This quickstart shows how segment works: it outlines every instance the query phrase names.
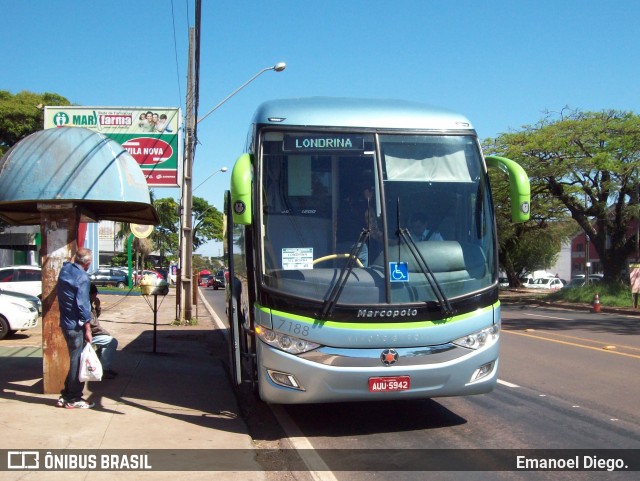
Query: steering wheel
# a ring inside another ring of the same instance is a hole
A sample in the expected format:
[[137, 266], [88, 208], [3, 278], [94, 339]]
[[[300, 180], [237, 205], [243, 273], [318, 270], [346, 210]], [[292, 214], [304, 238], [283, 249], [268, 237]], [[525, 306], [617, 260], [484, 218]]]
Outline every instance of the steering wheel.
[[[337, 259], [345, 258], [349, 258], [352, 257], [351, 254], [345, 253], [340, 254], [334, 253], [336, 254], [332, 254], [318, 258], [314, 260], [313, 261], [313, 265], [330, 260]], [[359, 258], [355, 257], [352, 258], [354, 258], [357, 266], [360, 267], [364, 267], [362, 263]]]

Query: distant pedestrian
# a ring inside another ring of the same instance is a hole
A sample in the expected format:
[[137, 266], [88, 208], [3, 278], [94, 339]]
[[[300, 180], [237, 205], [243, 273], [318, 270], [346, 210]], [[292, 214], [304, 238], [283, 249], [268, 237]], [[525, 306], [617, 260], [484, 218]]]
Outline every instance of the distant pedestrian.
[[59, 407], [87, 409], [93, 407], [94, 403], [88, 402], [82, 398], [84, 385], [79, 379], [80, 356], [86, 342], [90, 343], [92, 339], [90, 327], [91, 317], [91, 309], [89, 293], [90, 280], [86, 272], [91, 264], [92, 254], [90, 249], [81, 248], [76, 251], [74, 262], [65, 262], [59, 274], [57, 286], [57, 294], [60, 313], [60, 327], [67, 344], [69, 355], [69, 370], [60, 396], [57, 403]]
[[91, 329], [92, 339], [91, 344], [98, 347], [100, 360], [103, 368], [103, 379], [113, 379], [118, 374], [110, 368], [117, 349], [118, 341], [105, 329], [101, 325], [98, 319], [101, 313], [101, 302], [98, 296], [98, 290], [96, 286], [91, 283], [90, 290], [90, 297], [92, 312]]

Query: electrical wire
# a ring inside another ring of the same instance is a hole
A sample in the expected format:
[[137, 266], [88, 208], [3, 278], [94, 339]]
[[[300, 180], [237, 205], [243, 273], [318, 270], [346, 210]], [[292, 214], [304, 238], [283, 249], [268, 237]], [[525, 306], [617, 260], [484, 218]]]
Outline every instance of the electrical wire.
[[178, 105], [182, 105], [182, 95], [180, 77], [180, 73], [178, 56], [177, 45], [177, 41], [175, 21], [175, 14], [173, 0], [171, 0], [171, 9], [173, 30], [174, 48], [175, 59], [176, 67], [176, 72], [178, 87], [178, 99], [179, 97]]

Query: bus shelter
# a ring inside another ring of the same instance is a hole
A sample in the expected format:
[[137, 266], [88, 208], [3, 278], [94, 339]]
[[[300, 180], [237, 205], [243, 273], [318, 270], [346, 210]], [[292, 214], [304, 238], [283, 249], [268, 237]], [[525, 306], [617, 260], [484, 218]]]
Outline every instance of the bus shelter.
[[158, 216], [151, 202], [148, 187], [143, 173], [135, 160], [120, 144], [101, 134], [84, 128], [63, 127], [35, 132], [14, 145], [0, 160], [0, 218], [12, 225], [40, 225], [42, 241], [41, 251], [42, 279], [43, 386], [45, 394], [58, 393], [63, 386], [68, 366], [68, 355], [65, 341], [58, 326], [60, 315], [56, 291], [58, 274], [64, 262], [70, 260], [81, 245], [78, 238], [82, 223], [108, 220], [151, 225], [159, 224]]

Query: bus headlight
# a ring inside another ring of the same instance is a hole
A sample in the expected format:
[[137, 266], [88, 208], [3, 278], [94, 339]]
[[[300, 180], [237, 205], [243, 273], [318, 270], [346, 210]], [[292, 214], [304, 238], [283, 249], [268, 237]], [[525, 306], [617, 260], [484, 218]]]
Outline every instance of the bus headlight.
[[476, 350], [486, 345], [490, 345], [498, 339], [500, 328], [500, 323], [497, 323], [492, 326], [452, 341], [455, 345], [466, 348]]
[[256, 326], [255, 331], [259, 338], [271, 346], [280, 350], [293, 354], [300, 354], [320, 347], [320, 345], [316, 343], [274, 331], [261, 326]]

